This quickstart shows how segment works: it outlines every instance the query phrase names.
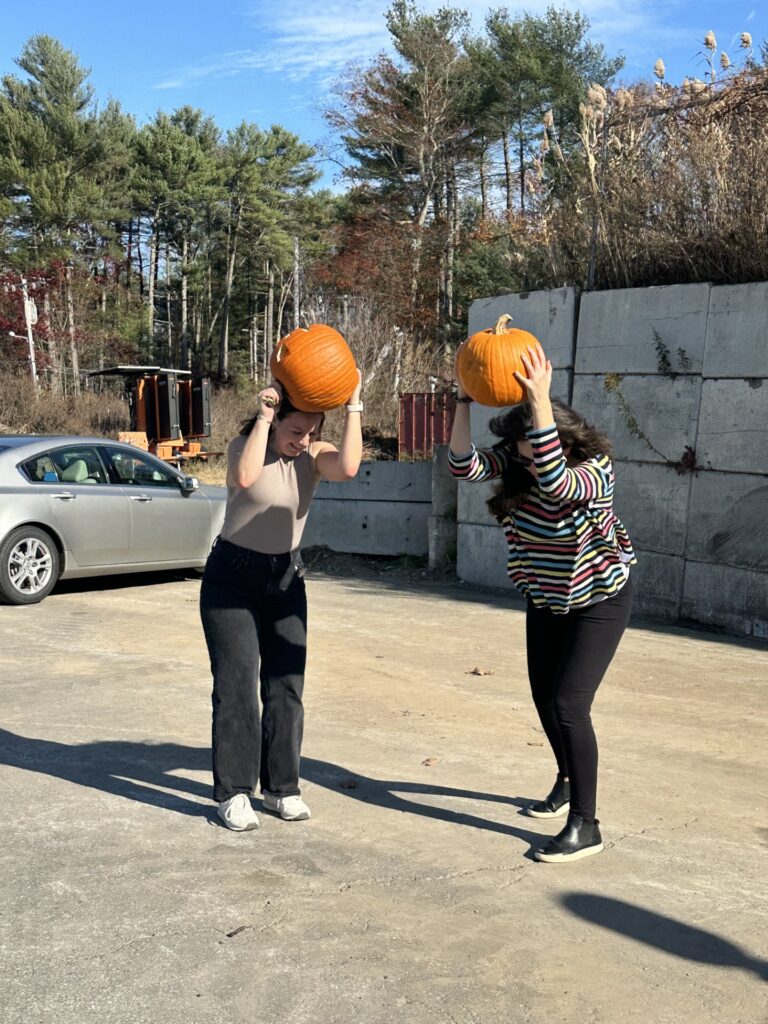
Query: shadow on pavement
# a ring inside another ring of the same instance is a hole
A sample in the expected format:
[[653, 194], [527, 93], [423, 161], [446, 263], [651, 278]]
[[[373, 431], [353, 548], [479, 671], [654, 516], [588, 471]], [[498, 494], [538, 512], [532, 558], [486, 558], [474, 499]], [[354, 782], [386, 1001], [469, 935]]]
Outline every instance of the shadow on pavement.
[[[202, 805], [187, 798], [191, 796], [210, 799], [210, 786], [191, 779], [176, 776], [170, 773], [177, 770], [206, 771], [210, 769], [210, 750], [203, 748], [189, 747], [171, 743], [148, 743], [124, 741], [103, 741], [71, 745], [43, 739], [22, 736], [0, 728], [0, 762], [20, 769], [63, 779], [78, 785], [113, 794], [190, 816], [210, 817], [213, 809], [211, 804]], [[158, 786], [176, 791], [167, 793], [153, 787]]]
[[432, 806], [402, 795], [447, 797], [509, 805], [522, 809], [533, 801], [526, 799], [402, 780], [381, 780], [350, 772], [335, 764], [302, 756], [302, 777], [320, 786], [340, 792], [352, 799], [390, 809], [512, 836], [531, 844], [532, 848], [527, 855], [532, 857], [533, 850], [541, 844], [543, 836], [526, 829], [443, 807]]
[[[201, 804], [188, 797], [210, 800], [211, 785], [172, 774], [176, 771], [210, 771], [210, 749], [205, 747], [193, 747], [170, 743], [152, 743], [114, 740], [71, 745], [34, 737], [25, 737], [0, 728], [0, 763], [24, 770], [63, 779], [72, 783], [190, 816], [216, 820], [212, 801]], [[447, 797], [524, 808], [530, 802], [525, 799], [401, 780], [384, 781], [357, 774], [335, 764], [310, 758], [302, 758], [302, 777], [317, 785], [365, 803], [515, 837], [536, 846], [543, 837], [528, 830], [468, 813], [422, 803], [413, 798], [420, 796]]]
[[739, 968], [753, 972], [760, 978], [768, 981], [768, 962], [751, 956], [738, 946], [710, 932], [618, 899], [591, 894], [574, 892], [559, 897], [559, 902], [574, 915], [599, 926], [678, 957], [703, 964]]

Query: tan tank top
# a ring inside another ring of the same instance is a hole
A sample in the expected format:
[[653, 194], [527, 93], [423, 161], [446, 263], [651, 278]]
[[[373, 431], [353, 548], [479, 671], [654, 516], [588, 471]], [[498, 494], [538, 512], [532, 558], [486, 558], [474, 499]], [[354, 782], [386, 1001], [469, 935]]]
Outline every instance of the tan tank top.
[[[229, 486], [224, 525], [220, 534], [223, 539], [248, 549], [267, 554], [279, 554], [291, 551], [299, 546], [317, 482], [314, 461], [309, 451], [295, 458], [281, 457], [268, 446], [262, 471], [257, 481], [249, 488]], [[247, 439], [241, 434], [231, 442], [228, 449], [228, 466], [232, 467], [240, 457]]]

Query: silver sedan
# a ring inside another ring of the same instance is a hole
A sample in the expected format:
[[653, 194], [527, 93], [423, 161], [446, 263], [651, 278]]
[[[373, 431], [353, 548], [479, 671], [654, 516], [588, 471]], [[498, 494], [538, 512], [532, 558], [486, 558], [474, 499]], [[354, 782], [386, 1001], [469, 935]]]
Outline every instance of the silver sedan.
[[34, 604], [48, 595], [59, 579], [120, 573], [203, 566], [223, 523], [226, 495], [225, 488], [201, 486], [195, 477], [187, 477], [164, 462], [134, 446], [101, 438], [9, 436], [0, 435], [0, 600], [14, 604]]

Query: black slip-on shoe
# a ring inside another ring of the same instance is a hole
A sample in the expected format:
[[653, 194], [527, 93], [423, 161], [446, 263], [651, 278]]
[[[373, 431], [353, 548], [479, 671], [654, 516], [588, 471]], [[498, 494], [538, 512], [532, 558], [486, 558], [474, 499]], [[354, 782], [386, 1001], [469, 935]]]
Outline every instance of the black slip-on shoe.
[[575, 861], [601, 852], [604, 848], [599, 828], [599, 821], [586, 822], [578, 815], [570, 811], [565, 827], [559, 834], [550, 840], [541, 848], [535, 851], [534, 857], [538, 861], [549, 863], [561, 863]]
[[570, 783], [558, 777], [551, 791], [545, 800], [534, 803], [525, 809], [525, 814], [537, 818], [554, 818], [562, 816], [568, 813], [570, 808]]

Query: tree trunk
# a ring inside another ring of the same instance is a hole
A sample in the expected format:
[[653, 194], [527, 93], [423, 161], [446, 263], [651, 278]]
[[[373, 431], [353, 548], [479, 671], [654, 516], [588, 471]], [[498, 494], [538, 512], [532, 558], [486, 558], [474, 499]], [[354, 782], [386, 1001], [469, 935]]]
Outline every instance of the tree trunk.
[[[101, 312], [101, 323], [99, 332], [98, 353], [99, 351], [98, 366], [99, 369], [103, 369], [105, 364], [104, 341], [105, 333], [107, 322], [107, 295], [106, 286], [102, 284], [100, 296]], [[103, 378], [99, 378], [99, 391], [102, 391]]]
[[189, 369], [189, 344], [188, 321], [188, 259], [189, 245], [187, 231], [183, 229], [182, 236], [181, 267], [181, 344], [180, 365], [182, 369]]
[[294, 236], [294, 243], [293, 287], [293, 324], [294, 330], [300, 326], [301, 304], [300, 258], [298, 237]]
[[167, 329], [167, 357], [171, 364], [175, 362], [173, 348], [172, 309], [171, 286], [171, 274], [170, 243], [166, 241], [165, 258], [166, 282], [166, 307]]
[[155, 298], [158, 270], [159, 244], [159, 230], [156, 215], [150, 239], [150, 257], [148, 281], [148, 298], [146, 332], [147, 336], [146, 350], [147, 358], [151, 361], [154, 357], [154, 338]]
[[251, 381], [257, 380], [259, 367], [258, 360], [258, 338], [259, 334], [258, 323], [259, 316], [258, 311], [258, 300], [256, 296], [252, 296], [252, 310], [249, 320], [249, 368]]
[[456, 171], [452, 169], [446, 192], [446, 202], [448, 225], [448, 233], [446, 255], [445, 290], [444, 299], [444, 314], [447, 327], [453, 316], [454, 272], [456, 247], [458, 243], [458, 209]]
[[278, 337], [282, 335], [283, 329], [283, 319], [288, 297], [292, 292], [292, 275], [288, 285], [285, 281], [283, 272], [280, 270], [280, 297], [278, 303], [278, 311], [276, 327], [276, 332]]
[[518, 126], [518, 148], [519, 170], [520, 206], [521, 212], [525, 212], [525, 142], [523, 124], [521, 119]]
[[229, 347], [229, 327], [231, 295], [236, 257], [237, 237], [237, 226], [233, 232], [232, 227], [228, 227], [227, 242], [227, 253], [222, 323], [220, 337], [218, 371], [220, 378], [228, 375]]
[[193, 368], [198, 369], [203, 368], [203, 362], [201, 358], [202, 313], [199, 301], [195, 304], [193, 317], [194, 327], [194, 347], [192, 357], [192, 362]]
[[264, 363], [265, 379], [268, 373], [270, 361], [274, 346], [274, 269], [270, 260], [267, 264], [268, 270], [268, 282], [267, 299], [265, 307], [265, 328], [264, 332], [265, 352]]
[[44, 315], [48, 332], [48, 353], [51, 364], [50, 387], [54, 394], [63, 394], [62, 358], [57, 336], [52, 321], [52, 314], [49, 294], [46, 288], [43, 298]]
[[133, 219], [129, 216], [128, 227], [128, 233], [126, 259], [125, 265], [126, 277], [126, 288], [130, 294], [131, 284], [132, 261], [133, 255]]
[[513, 187], [509, 148], [509, 139], [508, 134], [505, 130], [502, 134], [502, 138], [505, 178], [506, 206], [508, 219], [511, 219], [513, 208]]
[[481, 209], [481, 220], [487, 219], [488, 205], [488, 191], [486, 158], [486, 147], [484, 146], [481, 152], [479, 165], [480, 181]]
[[141, 233], [141, 217], [137, 218], [136, 234], [137, 242], [136, 249], [138, 266], [139, 286], [139, 292], [141, 300], [143, 301], [145, 287], [143, 265], [143, 255]]
[[423, 228], [428, 213], [431, 195], [431, 188], [426, 193], [421, 209], [413, 224], [415, 232], [412, 242], [412, 262], [410, 287], [411, 299], [411, 309], [415, 311], [418, 298], [418, 288], [423, 242]]
[[72, 394], [80, 395], [79, 360], [75, 334], [74, 311], [74, 301], [72, 287], [72, 275], [71, 264], [67, 261], [65, 272], [65, 284], [67, 315], [67, 330], [69, 338], [70, 354], [70, 361], [73, 375]]

